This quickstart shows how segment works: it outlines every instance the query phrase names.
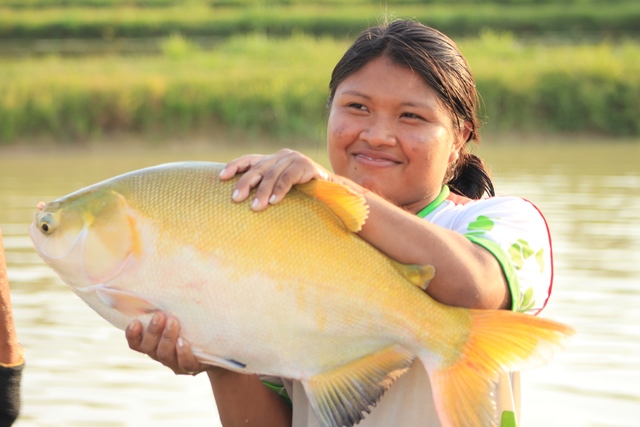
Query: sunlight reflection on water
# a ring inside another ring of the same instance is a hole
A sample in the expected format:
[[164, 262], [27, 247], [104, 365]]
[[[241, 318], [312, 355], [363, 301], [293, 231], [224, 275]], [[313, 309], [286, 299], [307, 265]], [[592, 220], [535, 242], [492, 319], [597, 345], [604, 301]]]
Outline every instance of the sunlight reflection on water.
[[[579, 331], [565, 352], [558, 355], [549, 365], [523, 375], [523, 426], [565, 427], [636, 426], [640, 413], [640, 309], [640, 164], [640, 145], [606, 144], [553, 145], [483, 148], [481, 152], [494, 171], [498, 193], [518, 195], [533, 201], [546, 215], [554, 240], [555, 278], [552, 300], [542, 315], [574, 326]], [[34, 252], [26, 232], [37, 201], [52, 199], [92, 183], [126, 171], [171, 160], [202, 159], [225, 161], [234, 155], [227, 151], [165, 151], [100, 154], [3, 155], [0, 161], [0, 220], [4, 236], [17, 327], [28, 359], [23, 388], [23, 414], [16, 427], [69, 426], [211, 426], [220, 425], [206, 377], [178, 377], [151, 360], [128, 349], [123, 333], [109, 325], [71, 292]]]

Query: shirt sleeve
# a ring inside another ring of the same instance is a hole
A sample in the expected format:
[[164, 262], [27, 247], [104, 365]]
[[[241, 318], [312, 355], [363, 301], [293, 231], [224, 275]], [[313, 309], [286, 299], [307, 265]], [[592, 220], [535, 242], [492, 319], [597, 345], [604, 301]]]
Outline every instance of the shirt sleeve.
[[286, 380], [279, 377], [264, 375], [258, 375], [264, 385], [271, 390], [277, 394], [292, 408], [292, 403], [289, 392], [288, 393]]
[[17, 418], [19, 414], [21, 404], [20, 391], [22, 372], [24, 365], [23, 363], [16, 366], [4, 366], [0, 365], [0, 426], [11, 426]]
[[512, 297], [512, 310], [530, 314], [538, 314], [546, 305], [552, 288], [553, 268], [551, 241], [547, 223], [542, 214], [531, 202], [517, 197], [496, 197], [471, 202], [460, 209], [452, 223], [456, 231], [464, 235], [471, 241], [485, 248], [493, 254], [501, 265], [509, 285]]

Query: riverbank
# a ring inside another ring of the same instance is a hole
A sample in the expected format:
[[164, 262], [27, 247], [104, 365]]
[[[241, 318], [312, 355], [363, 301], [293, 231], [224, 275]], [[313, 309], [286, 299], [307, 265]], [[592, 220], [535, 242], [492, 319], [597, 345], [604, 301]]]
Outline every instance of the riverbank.
[[[316, 138], [275, 138], [267, 136], [261, 137], [212, 131], [205, 133], [196, 133], [177, 135], [139, 135], [122, 133], [93, 139], [82, 143], [42, 139], [20, 139], [9, 145], [0, 145], [0, 157], [29, 157], [40, 156], [47, 157], [89, 155], [103, 155], [108, 158], [158, 152], [179, 154], [185, 152], [205, 155], [214, 155], [219, 152], [230, 153], [231, 156], [255, 153], [271, 153], [283, 148], [294, 149], [325, 161], [326, 141], [324, 132]], [[470, 144], [469, 148], [476, 153], [489, 149], [511, 147], [538, 147], [542, 149], [546, 146], [567, 146], [569, 150], [585, 145], [619, 146], [640, 147], [640, 137], [623, 137], [613, 138], [609, 136], [580, 133], [481, 133], [480, 145]]]
[[[173, 36], [162, 42], [162, 55], [133, 57], [107, 56], [80, 58], [44, 57], [8, 60], [0, 68], [0, 145], [12, 145], [16, 140], [39, 139], [82, 144], [113, 134], [156, 135], [178, 135], [195, 132], [206, 133], [211, 129], [224, 129], [226, 133], [277, 139], [314, 139], [321, 135], [326, 118], [327, 82], [333, 67], [348, 45], [347, 41], [299, 34], [284, 38], [252, 34], [232, 37], [210, 50], [203, 50], [183, 36]], [[471, 65], [481, 97], [480, 116], [488, 132], [543, 133], [576, 133], [628, 137], [640, 136], [640, 44], [632, 42], [555, 46], [523, 44], [511, 35], [486, 32], [478, 38], [460, 40], [458, 44]]]

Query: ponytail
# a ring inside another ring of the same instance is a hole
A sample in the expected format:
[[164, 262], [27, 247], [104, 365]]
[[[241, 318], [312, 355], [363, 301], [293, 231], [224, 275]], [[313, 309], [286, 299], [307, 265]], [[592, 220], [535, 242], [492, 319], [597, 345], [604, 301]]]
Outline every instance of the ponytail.
[[452, 177], [447, 183], [451, 191], [457, 194], [468, 197], [472, 199], [480, 199], [486, 194], [490, 196], [495, 196], [495, 189], [487, 167], [480, 158], [461, 149], [459, 160], [453, 165]]

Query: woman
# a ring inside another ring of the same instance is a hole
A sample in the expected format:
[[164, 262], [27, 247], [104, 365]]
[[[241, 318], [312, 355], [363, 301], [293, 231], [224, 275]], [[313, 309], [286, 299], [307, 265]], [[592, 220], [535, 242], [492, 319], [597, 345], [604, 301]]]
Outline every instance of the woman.
[[[448, 305], [484, 309], [511, 309], [536, 313], [545, 306], [551, 287], [552, 272], [550, 240], [544, 218], [532, 204], [518, 198], [493, 197], [493, 184], [481, 160], [468, 152], [466, 143], [478, 140], [477, 93], [468, 65], [454, 43], [440, 32], [415, 22], [400, 20], [365, 31], [346, 52], [333, 71], [330, 86], [328, 129], [328, 151], [333, 174], [300, 153], [284, 150], [269, 156], [249, 155], [230, 162], [220, 176], [226, 180], [244, 171], [231, 198], [238, 203], [248, 198], [252, 189], [256, 189], [251, 209], [258, 211], [281, 201], [292, 186], [314, 179], [338, 181], [365, 195], [371, 212], [359, 235], [390, 257], [405, 264], [433, 264], [438, 273], [425, 291], [433, 298]], [[239, 374], [197, 363], [186, 342], [179, 338], [179, 322], [160, 313], [145, 332], [135, 320], [126, 332], [130, 348], [152, 356], [179, 374], [208, 372], [223, 425], [319, 426], [299, 383]], [[440, 425], [431, 402], [429, 381], [421, 366], [413, 366], [382, 398], [380, 404], [358, 425], [366, 426], [409, 425]], [[498, 390], [500, 410], [507, 425], [515, 425], [517, 396], [510, 390], [516, 386], [507, 378], [502, 379]], [[290, 396], [293, 410], [289, 407], [282, 394]]]
[[18, 341], [13, 321], [9, 288], [6, 271], [6, 264], [1, 229], [0, 232], [0, 427], [8, 427], [17, 419], [20, 408], [20, 392], [21, 376], [24, 363], [21, 346]]

